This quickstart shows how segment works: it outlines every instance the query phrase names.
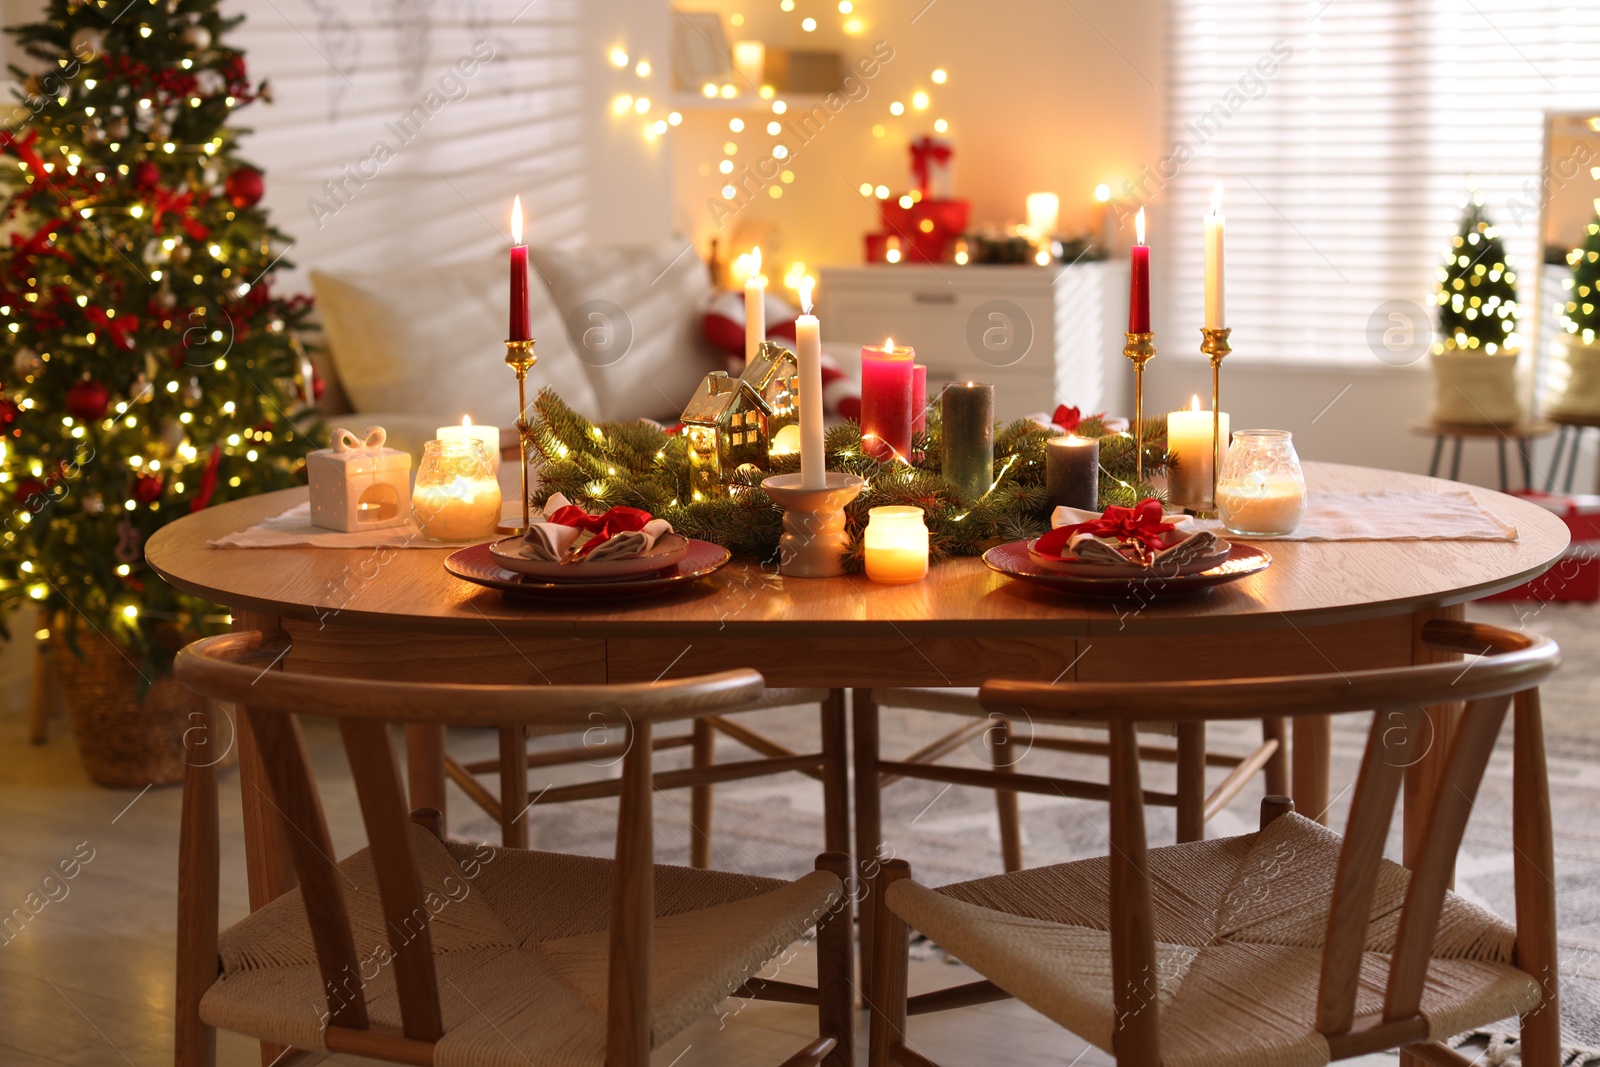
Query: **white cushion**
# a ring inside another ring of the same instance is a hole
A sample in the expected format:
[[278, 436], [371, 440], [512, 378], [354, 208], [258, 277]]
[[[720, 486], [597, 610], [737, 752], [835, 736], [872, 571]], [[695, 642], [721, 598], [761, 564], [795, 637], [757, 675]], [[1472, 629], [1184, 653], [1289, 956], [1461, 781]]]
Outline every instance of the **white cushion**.
[[568, 327], [568, 338], [589, 376], [600, 405], [596, 410], [563, 393], [576, 410], [603, 419], [670, 418], [675, 420], [706, 374], [725, 365], [704, 338], [701, 316], [713, 292], [706, 266], [682, 239], [674, 239], [647, 247], [615, 247], [579, 252], [530, 248], [530, 260], [548, 285]]
[[[458, 423], [464, 414], [481, 423], [511, 428], [517, 416], [515, 375], [504, 363], [509, 301], [509, 269], [504, 257], [487, 255], [460, 262], [365, 273], [312, 271], [310, 275], [335, 368], [348, 400], [357, 413], [416, 414], [422, 426]], [[530, 305], [539, 361], [529, 375], [528, 400], [544, 385], [552, 385], [580, 412], [594, 408], [594, 390], [572, 349], [552, 297], [535, 276], [530, 283]]]

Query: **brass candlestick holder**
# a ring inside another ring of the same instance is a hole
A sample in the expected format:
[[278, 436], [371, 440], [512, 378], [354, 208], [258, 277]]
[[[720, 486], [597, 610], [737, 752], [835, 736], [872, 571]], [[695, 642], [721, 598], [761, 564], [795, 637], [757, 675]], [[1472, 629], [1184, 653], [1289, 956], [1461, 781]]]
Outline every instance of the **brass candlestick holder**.
[[1210, 504], [1213, 514], [1217, 509], [1217, 488], [1224, 443], [1221, 438], [1220, 427], [1220, 369], [1223, 359], [1232, 351], [1229, 339], [1232, 330], [1228, 328], [1203, 328], [1201, 351], [1209, 358], [1212, 374], [1213, 452], [1212, 481]]
[[1156, 355], [1153, 332], [1128, 332], [1126, 336], [1127, 342], [1122, 353], [1133, 363], [1135, 376], [1134, 391], [1134, 412], [1133, 425], [1136, 454], [1136, 484], [1143, 485], [1143, 458], [1144, 438], [1143, 415], [1143, 389], [1142, 378], [1145, 364]]
[[530, 424], [528, 419], [525, 393], [528, 371], [537, 363], [537, 355], [535, 351], [536, 339], [506, 340], [507, 353], [504, 361], [515, 371], [518, 390], [518, 414], [515, 425], [518, 434], [522, 519], [519, 533], [526, 533], [531, 525], [528, 477]]

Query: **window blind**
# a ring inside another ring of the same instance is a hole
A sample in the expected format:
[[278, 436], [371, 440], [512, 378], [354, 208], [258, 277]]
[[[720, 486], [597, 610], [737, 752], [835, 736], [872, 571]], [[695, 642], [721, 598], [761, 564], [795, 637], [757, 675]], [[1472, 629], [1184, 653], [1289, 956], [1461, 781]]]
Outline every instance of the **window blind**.
[[1149, 170], [1148, 194], [1165, 221], [1168, 330], [1187, 335], [1203, 320], [1203, 217], [1218, 179], [1226, 186], [1228, 319], [1238, 358], [1302, 362], [1404, 360], [1371, 340], [1400, 323], [1391, 316], [1398, 307], [1426, 337], [1435, 278], [1472, 182], [1499, 228], [1517, 270], [1525, 349], [1539, 284], [1539, 191], [1545, 110], [1600, 109], [1600, 4], [1529, 0], [1172, 0], [1167, 158]]

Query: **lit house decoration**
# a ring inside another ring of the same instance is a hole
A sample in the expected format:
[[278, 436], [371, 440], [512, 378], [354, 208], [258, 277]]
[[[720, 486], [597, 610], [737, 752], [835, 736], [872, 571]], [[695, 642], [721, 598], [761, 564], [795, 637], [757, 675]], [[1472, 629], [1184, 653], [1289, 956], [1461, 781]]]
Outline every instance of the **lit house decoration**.
[[312, 452], [306, 457], [313, 526], [344, 532], [402, 526], [409, 521], [411, 454], [385, 447], [386, 434], [382, 427], [371, 427], [361, 439], [346, 429], [336, 431], [331, 449]]
[[693, 499], [700, 500], [726, 494], [725, 478], [744, 465], [766, 470], [773, 439], [798, 421], [796, 400], [798, 367], [795, 354], [775, 343], [766, 341], [738, 379], [720, 371], [708, 374], [682, 413], [683, 432], [688, 444]]

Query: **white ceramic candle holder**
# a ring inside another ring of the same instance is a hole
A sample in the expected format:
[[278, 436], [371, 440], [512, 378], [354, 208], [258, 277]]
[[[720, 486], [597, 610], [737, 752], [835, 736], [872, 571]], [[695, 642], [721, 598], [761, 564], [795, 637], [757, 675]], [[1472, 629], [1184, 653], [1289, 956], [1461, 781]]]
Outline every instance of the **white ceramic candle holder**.
[[837, 577], [845, 573], [842, 558], [848, 545], [843, 509], [866, 486], [865, 478], [838, 472], [827, 472], [823, 489], [801, 489], [801, 475], [797, 473], [772, 476], [760, 483], [768, 495], [784, 509], [784, 532], [780, 541], [780, 571], [784, 576], [807, 578]]

